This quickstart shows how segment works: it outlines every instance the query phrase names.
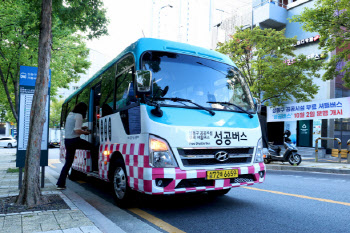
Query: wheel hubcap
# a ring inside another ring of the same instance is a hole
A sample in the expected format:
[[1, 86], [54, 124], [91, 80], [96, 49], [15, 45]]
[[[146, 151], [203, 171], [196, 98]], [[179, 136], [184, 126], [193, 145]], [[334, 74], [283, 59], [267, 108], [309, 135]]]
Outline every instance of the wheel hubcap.
[[117, 167], [116, 171], [115, 169], [113, 184], [114, 182], [114, 189], [115, 193], [118, 198], [119, 199], [123, 199], [124, 195], [125, 197], [126, 187], [126, 177], [124, 172], [122, 168], [121, 167]]
[[291, 161], [294, 163], [298, 163], [300, 159], [301, 158], [297, 155], [292, 155], [291, 157]]

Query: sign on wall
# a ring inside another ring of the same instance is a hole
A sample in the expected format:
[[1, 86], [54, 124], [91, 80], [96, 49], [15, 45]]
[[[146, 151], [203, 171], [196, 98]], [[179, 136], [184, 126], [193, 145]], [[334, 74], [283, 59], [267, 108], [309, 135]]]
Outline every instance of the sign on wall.
[[329, 99], [310, 102], [298, 103], [287, 104], [282, 107], [267, 107], [267, 122], [295, 121], [300, 120], [328, 119], [343, 118], [350, 118], [350, 97], [343, 98]]
[[320, 36], [319, 35], [315, 35], [317, 36], [302, 39], [297, 41], [297, 43], [292, 46], [296, 46], [294, 47], [298, 46], [306, 44], [315, 42], [319, 40]]
[[[327, 58], [327, 54], [321, 53], [323, 54], [310, 54], [305, 57], [308, 59], [313, 59], [318, 60]], [[290, 59], [284, 60], [284, 63], [288, 64], [286, 65], [291, 65], [296, 62], [296, 58], [294, 58]]]
[[[28, 140], [30, 123], [30, 115], [32, 102], [34, 94], [37, 74], [37, 67], [21, 66], [20, 69], [20, 79], [19, 108], [18, 135], [17, 140], [17, 152], [16, 167], [24, 167], [25, 163], [25, 158]], [[48, 166], [48, 133], [49, 111], [50, 81], [49, 82], [49, 88], [45, 110], [46, 120], [44, 124], [43, 131], [41, 146], [41, 153], [40, 166]], [[49, 80], [51, 79], [51, 71], [50, 69]]]

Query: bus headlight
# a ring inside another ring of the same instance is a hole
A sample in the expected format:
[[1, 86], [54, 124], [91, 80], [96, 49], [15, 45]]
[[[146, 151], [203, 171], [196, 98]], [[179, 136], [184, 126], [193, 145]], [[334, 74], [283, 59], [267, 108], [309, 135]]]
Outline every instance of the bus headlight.
[[176, 161], [167, 142], [164, 140], [159, 138], [152, 135], [150, 135], [149, 142], [149, 146], [150, 154], [149, 159], [150, 157], [150, 166], [153, 167], [176, 167], [178, 166]]
[[258, 141], [256, 150], [254, 162], [256, 163], [260, 163], [264, 161], [263, 156], [263, 148], [262, 139], [261, 137]]

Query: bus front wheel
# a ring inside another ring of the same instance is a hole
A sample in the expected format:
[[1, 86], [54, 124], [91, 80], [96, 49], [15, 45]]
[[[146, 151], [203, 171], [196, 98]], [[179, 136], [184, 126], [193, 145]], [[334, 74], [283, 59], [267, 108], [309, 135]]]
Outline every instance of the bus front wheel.
[[122, 159], [118, 159], [113, 165], [111, 172], [112, 176], [112, 181], [113, 195], [116, 205], [122, 208], [126, 208], [129, 207], [132, 197], [132, 191], [129, 186], [127, 180], [127, 175], [124, 162]]

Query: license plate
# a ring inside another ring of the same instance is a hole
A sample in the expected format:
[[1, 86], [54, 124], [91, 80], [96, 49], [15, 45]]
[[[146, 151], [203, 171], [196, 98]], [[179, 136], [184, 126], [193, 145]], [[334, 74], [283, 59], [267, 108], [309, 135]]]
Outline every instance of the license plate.
[[238, 169], [233, 169], [229, 170], [223, 170], [207, 171], [207, 179], [209, 180], [216, 179], [220, 179], [233, 178], [238, 177]]

